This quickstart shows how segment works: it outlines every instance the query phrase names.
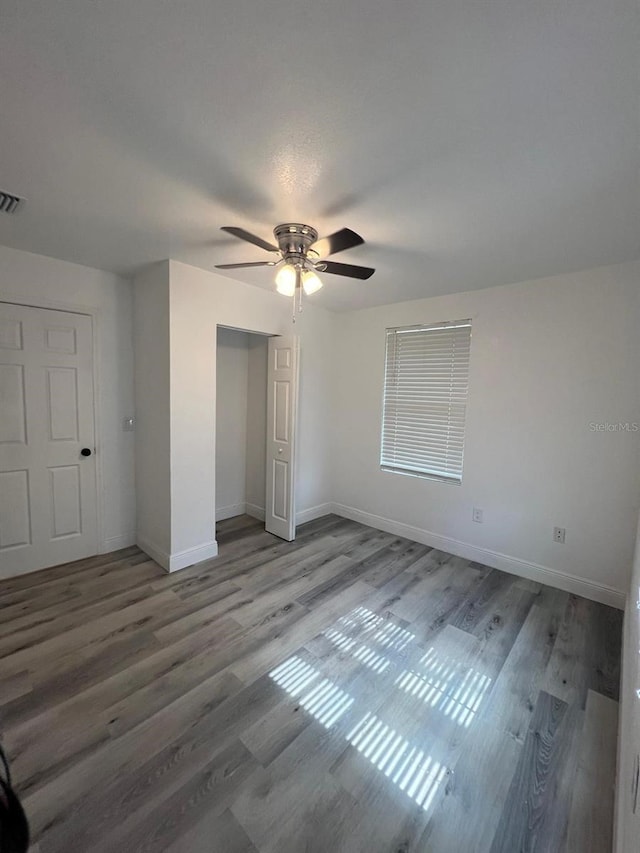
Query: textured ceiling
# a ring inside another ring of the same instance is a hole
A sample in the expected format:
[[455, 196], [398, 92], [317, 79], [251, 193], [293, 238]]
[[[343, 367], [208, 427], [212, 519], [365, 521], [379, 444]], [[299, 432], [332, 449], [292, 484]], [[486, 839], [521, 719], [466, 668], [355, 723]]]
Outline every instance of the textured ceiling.
[[[225, 0], [28, 0], [0, 0], [0, 187], [29, 199], [17, 216], [0, 216], [0, 243], [125, 274], [150, 261], [171, 257], [211, 270], [215, 263], [263, 259], [260, 249], [220, 234], [220, 225], [240, 225], [270, 239], [272, 226], [288, 219], [312, 224], [323, 234], [347, 226], [363, 234], [368, 244], [334, 258], [374, 266], [377, 274], [365, 283], [324, 275], [325, 287], [313, 300], [337, 310], [513, 282], [627, 260], [639, 255], [640, 207], [638, 7], [635, 0], [322, 0]], [[237, 271], [232, 278], [271, 288], [272, 270]]]

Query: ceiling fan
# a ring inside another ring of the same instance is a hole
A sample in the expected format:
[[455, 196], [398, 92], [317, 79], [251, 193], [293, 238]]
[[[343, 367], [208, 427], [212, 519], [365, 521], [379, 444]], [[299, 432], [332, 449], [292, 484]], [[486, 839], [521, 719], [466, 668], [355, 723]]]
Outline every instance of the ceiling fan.
[[364, 239], [352, 230], [344, 228], [322, 239], [318, 239], [318, 232], [312, 226], [296, 223], [285, 223], [275, 227], [273, 231], [277, 246], [241, 228], [225, 225], [221, 230], [270, 252], [281, 255], [278, 260], [215, 265], [220, 269], [233, 269], [264, 266], [282, 266], [275, 278], [277, 291], [286, 296], [298, 297], [298, 306], [301, 311], [302, 292], [309, 295], [319, 290], [323, 285], [317, 273], [322, 272], [364, 280], [370, 278], [376, 270], [368, 267], [322, 260], [326, 256], [337, 253], [364, 243]]

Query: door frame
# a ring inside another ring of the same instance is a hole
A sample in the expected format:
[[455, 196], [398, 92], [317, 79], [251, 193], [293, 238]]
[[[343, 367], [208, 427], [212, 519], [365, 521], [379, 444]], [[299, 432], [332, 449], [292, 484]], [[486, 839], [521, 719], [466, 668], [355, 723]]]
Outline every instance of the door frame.
[[[217, 372], [217, 353], [218, 329], [223, 328], [229, 330], [257, 336], [263, 338], [267, 341], [271, 338], [276, 337], [280, 337], [285, 333], [281, 332], [266, 332], [239, 326], [231, 325], [225, 323], [215, 322], [215, 344], [214, 349], [216, 370], [214, 374]], [[215, 383], [214, 416], [213, 458], [215, 463], [216, 456], [218, 436], [217, 436], [216, 423], [218, 403], [218, 398], [217, 377]], [[218, 486], [218, 472], [216, 466], [214, 476], [213, 505], [214, 527], [214, 537], [217, 537], [217, 532], [218, 522], [215, 518]], [[265, 505], [263, 514], [259, 520], [265, 523], [266, 507], [266, 483], [264, 497]], [[265, 449], [266, 447], [266, 432], [265, 430]]]
[[61, 302], [39, 298], [23, 298], [13, 295], [3, 294], [0, 290], [0, 302], [30, 308], [36, 308], [84, 315], [90, 317], [92, 328], [92, 350], [93, 406], [94, 438], [96, 449], [94, 454], [96, 469], [96, 508], [97, 554], [107, 553], [108, 549], [104, 540], [104, 511], [103, 466], [101, 448], [100, 391], [101, 386], [100, 381], [99, 352], [101, 317], [101, 308], [84, 304]]

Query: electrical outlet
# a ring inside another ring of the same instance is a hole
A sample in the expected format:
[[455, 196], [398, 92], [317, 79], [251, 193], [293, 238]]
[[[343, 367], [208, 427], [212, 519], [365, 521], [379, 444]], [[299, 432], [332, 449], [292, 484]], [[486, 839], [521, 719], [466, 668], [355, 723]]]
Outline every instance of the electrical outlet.
[[473, 507], [472, 518], [473, 522], [479, 523], [483, 523], [483, 510], [478, 508]]
[[565, 540], [566, 529], [559, 527], [554, 527], [553, 532], [553, 541], [557, 543], [564, 544]]

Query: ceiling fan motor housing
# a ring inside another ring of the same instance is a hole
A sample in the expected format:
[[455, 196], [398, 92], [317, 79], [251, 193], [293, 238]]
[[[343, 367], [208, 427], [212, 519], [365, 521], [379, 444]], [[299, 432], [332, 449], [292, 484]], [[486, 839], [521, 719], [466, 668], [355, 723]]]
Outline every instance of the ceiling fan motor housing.
[[304, 266], [310, 247], [318, 238], [318, 232], [312, 227], [304, 224], [294, 223], [285, 223], [274, 227], [274, 235], [284, 260], [288, 263]]

